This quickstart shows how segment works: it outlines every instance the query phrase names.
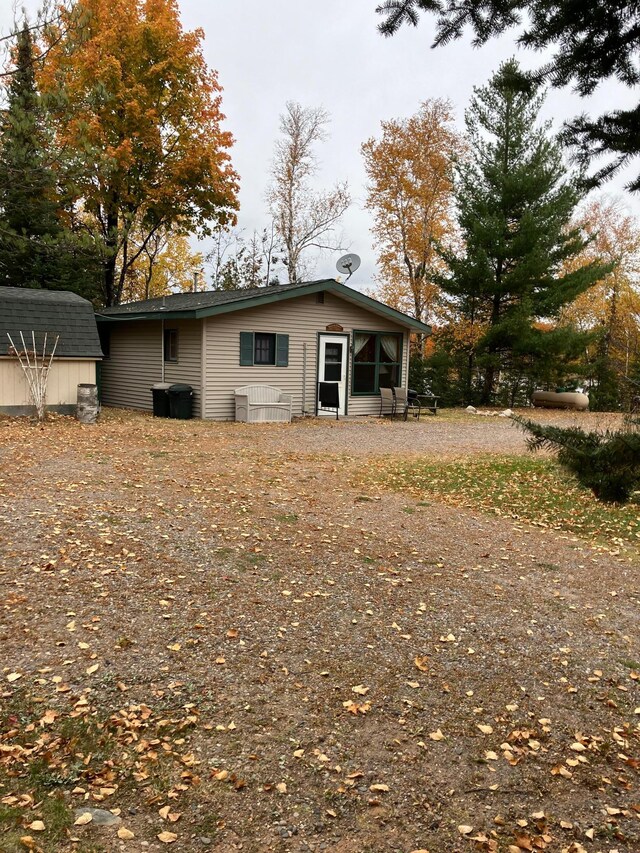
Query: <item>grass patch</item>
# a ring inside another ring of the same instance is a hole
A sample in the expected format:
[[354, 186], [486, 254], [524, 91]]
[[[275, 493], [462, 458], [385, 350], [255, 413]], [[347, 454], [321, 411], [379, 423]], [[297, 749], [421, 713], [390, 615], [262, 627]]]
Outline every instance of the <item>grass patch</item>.
[[372, 459], [361, 476], [369, 482], [374, 479], [379, 483], [396, 491], [410, 493], [420, 500], [430, 496], [450, 505], [478, 509], [541, 526], [571, 533], [582, 538], [594, 539], [617, 545], [640, 545], [640, 533], [638, 527], [638, 500], [623, 506], [606, 505], [597, 501], [589, 490], [582, 488], [551, 459], [529, 455], [502, 457], [492, 455], [444, 462], [423, 462], [391, 461], [386, 457], [382, 463]]

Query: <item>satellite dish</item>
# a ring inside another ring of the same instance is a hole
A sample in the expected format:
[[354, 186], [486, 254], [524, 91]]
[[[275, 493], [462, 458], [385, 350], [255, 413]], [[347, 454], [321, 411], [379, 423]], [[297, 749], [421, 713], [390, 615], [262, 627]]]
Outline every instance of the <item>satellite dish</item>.
[[337, 271], [343, 274], [347, 274], [347, 281], [351, 276], [359, 267], [361, 263], [361, 258], [356, 254], [350, 253], [341, 257], [336, 264]]

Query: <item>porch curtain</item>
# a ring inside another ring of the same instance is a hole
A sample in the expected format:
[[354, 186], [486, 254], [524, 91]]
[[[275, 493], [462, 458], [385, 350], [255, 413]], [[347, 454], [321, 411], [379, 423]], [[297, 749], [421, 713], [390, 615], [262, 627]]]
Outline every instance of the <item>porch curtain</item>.
[[380, 338], [381, 347], [388, 358], [388, 361], [396, 363], [399, 361], [399, 355], [398, 348], [399, 340], [396, 335], [381, 335]]
[[356, 358], [369, 341], [371, 336], [367, 334], [356, 334], [354, 341], [354, 358]]

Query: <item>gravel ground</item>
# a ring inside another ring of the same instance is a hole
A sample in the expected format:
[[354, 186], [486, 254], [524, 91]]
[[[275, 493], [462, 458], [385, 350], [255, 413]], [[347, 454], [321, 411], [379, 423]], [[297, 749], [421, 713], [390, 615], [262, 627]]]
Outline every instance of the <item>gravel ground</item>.
[[[163, 748], [172, 759], [165, 779], [153, 774], [136, 784], [118, 773], [138, 746], [110, 755], [116, 790], [84, 785], [80, 794], [61, 784], [67, 802], [119, 809], [133, 840], [91, 826], [76, 828], [78, 841], [60, 841], [54, 851], [160, 850], [297, 851], [461, 853], [472, 850], [626, 851], [640, 851], [638, 610], [640, 586], [638, 553], [604, 551], [581, 539], [373, 488], [364, 502], [360, 483], [369, 456], [414, 454], [441, 457], [524, 452], [523, 435], [504, 419], [445, 414], [418, 424], [352, 420], [257, 426], [165, 421], [125, 412], [107, 412], [94, 428], [59, 417], [41, 428], [23, 421], [0, 421], [0, 631], [4, 704], [30, 693], [63, 717], [84, 702], [100, 718], [128, 709], [143, 733], [153, 720], [184, 714], [198, 720]], [[608, 426], [617, 418], [540, 412], [535, 417], [555, 422]], [[167, 803], [180, 817], [173, 823], [159, 813]], [[165, 843], [157, 837], [168, 830], [177, 837]], [[160, 750], [149, 734], [144, 749]]]

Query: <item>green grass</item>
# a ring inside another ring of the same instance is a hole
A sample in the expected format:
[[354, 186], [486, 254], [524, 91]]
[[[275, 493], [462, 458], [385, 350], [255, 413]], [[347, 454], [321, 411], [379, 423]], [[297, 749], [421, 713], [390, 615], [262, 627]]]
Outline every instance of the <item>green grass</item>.
[[581, 538], [598, 540], [611, 546], [640, 545], [639, 504], [637, 499], [625, 506], [609, 505], [598, 502], [589, 490], [582, 488], [551, 459], [532, 455], [498, 457], [491, 455], [444, 462], [371, 460], [360, 476], [359, 487], [373, 479], [387, 488], [410, 494], [422, 501], [425, 497], [434, 498], [450, 505], [469, 507], [576, 535]]

